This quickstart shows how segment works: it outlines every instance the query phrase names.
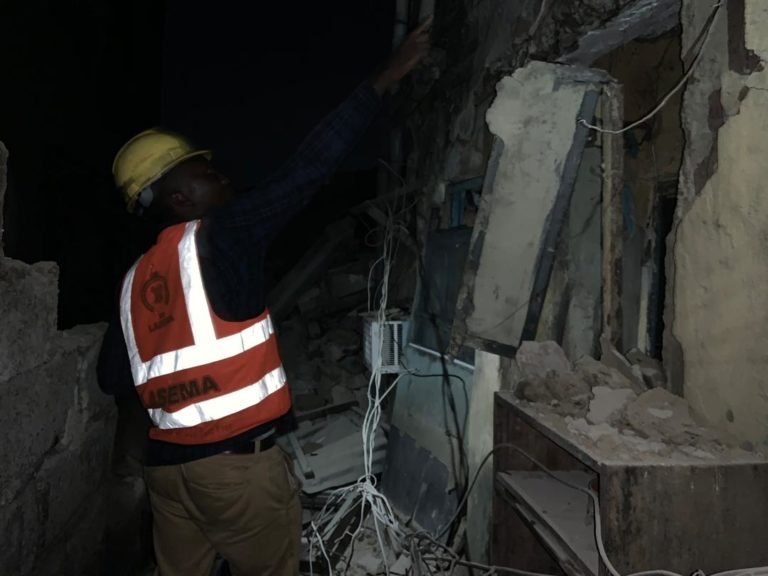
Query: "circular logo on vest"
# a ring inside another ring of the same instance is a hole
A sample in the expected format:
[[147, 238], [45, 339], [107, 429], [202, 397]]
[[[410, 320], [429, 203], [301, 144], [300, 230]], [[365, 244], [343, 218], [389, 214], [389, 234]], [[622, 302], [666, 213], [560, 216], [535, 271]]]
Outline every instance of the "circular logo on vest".
[[173, 321], [173, 317], [169, 314], [170, 294], [167, 281], [165, 277], [155, 271], [150, 276], [143, 284], [141, 290], [141, 300], [144, 307], [155, 315], [157, 319], [155, 322], [149, 325], [149, 330], [152, 332], [167, 325]]

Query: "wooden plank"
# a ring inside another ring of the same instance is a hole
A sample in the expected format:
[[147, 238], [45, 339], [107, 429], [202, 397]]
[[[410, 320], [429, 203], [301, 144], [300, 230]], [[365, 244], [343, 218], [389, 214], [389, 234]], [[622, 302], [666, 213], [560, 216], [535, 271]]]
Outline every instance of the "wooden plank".
[[[603, 234], [603, 332], [618, 350], [622, 351], [622, 271], [624, 226], [623, 221], [622, 198], [624, 182], [624, 155], [623, 136], [605, 133], [602, 135], [603, 153], [603, 193], [602, 212]], [[602, 128], [609, 130], [617, 130], [623, 127], [623, 93], [620, 85], [613, 83], [604, 86], [601, 105], [602, 113]]]
[[[494, 481], [491, 553], [492, 564], [548, 574], [559, 574], [560, 568], [540, 539], [514, 511], [512, 506], [503, 496], [503, 490]], [[495, 404], [494, 429], [494, 446], [499, 447], [503, 445], [510, 444], [520, 447], [552, 470], [574, 470], [582, 466], [580, 461], [542, 435], [513, 413], [508, 404], [497, 393]], [[534, 466], [516, 452], [499, 448], [493, 458], [494, 478], [497, 472], [511, 470], [535, 470]]]
[[[748, 566], [768, 565], [768, 547], [765, 543], [765, 513], [768, 508], [768, 462], [759, 455], [722, 454], [705, 458], [684, 455], [680, 457], [646, 455], [633, 461], [622, 461], [593, 447], [592, 456], [601, 457], [597, 465], [602, 535], [609, 558], [621, 574], [663, 569], [687, 575], [699, 569], [712, 573]], [[498, 393], [496, 397], [494, 444], [497, 448], [494, 460], [494, 472], [536, 470], [529, 460], [511, 450], [503, 450], [502, 445], [510, 444], [522, 450], [553, 471], [578, 470], [584, 455], [568, 447], [580, 442], [576, 436], [570, 439], [549, 420], [538, 421], [534, 410], [527, 411], [508, 393]], [[520, 532], [531, 531], [536, 517], [529, 511], [527, 525], [518, 518], [510, 519], [511, 504], [501, 497], [497, 486], [494, 504], [494, 559], [514, 562], [514, 555], [505, 554], [503, 541], [529, 544], [531, 536]], [[525, 564], [501, 564], [513, 567], [526, 568], [546, 561], [539, 546], [524, 554]]]
[[[496, 480], [511, 504], [537, 533], [567, 574], [577, 576], [597, 576], [599, 569], [599, 555], [594, 535], [594, 513], [591, 503], [586, 495], [559, 482], [543, 472], [510, 471], [498, 473]], [[572, 484], [586, 488], [596, 476], [585, 472], [575, 471], [561, 471], [557, 476]]]
[[[604, 464], [593, 454], [587, 450], [572, 438], [560, 432], [524, 408], [512, 393], [504, 391], [497, 394], [497, 402], [506, 404], [507, 416], [508, 426], [516, 432], [511, 436], [514, 444], [544, 465], [553, 470], [574, 469], [580, 467], [573, 463], [578, 461], [583, 468], [597, 470]], [[517, 456], [518, 464], [507, 469], [536, 469], [533, 465], [521, 456]], [[523, 461], [527, 462], [525, 466], [521, 466]]]
[[543, 574], [560, 574], [559, 565], [527, 523], [515, 512], [513, 507], [503, 495], [505, 491], [494, 482], [492, 531], [491, 546], [491, 561], [493, 565], [536, 572]]
[[621, 574], [647, 570], [664, 569], [687, 575], [699, 569], [708, 574], [739, 568], [768, 565], [768, 540], [766, 534], [766, 513], [768, 509], [768, 466], [763, 465], [700, 466], [610, 467], [600, 478], [600, 496], [604, 543], [609, 558]]
[[[599, 464], [595, 459], [551, 428], [523, 410], [517, 403], [512, 394], [508, 392], [498, 392], [496, 396], [494, 446], [510, 444], [518, 448], [552, 470], [596, 470]], [[495, 454], [494, 463], [497, 471], [518, 470], [536, 470], [535, 465], [515, 451], [500, 449]]]

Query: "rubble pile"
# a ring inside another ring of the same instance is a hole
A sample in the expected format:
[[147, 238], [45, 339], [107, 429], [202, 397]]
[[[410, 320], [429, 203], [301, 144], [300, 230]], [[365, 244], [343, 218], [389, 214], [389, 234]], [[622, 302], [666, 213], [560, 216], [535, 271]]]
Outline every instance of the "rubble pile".
[[278, 327], [281, 354], [294, 398], [295, 411], [299, 414], [322, 408], [328, 405], [354, 401], [364, 407], [367, 402], [367, 388], [370, 376], [365, 367], [362, 355], [363, 338], [362, 331], [362, 322], [358, 314], [350, 313], [331, 316], [306, 322], [303, 317], [297, 314], [281, 322]]
[[578, 435], [603, 453], [624, 456], [635, 455], [680, 456], [710, 460], [725, 454], [740, 455], [753, 450], [753, 446], [741, 446], [725, 433], [696, 420], [687, 401], [660, 387], [664, 380], [661, 365], [638, 352], [630, 354], [631, 362], [603, 341], [603, 361], [584, 356], [572, 364], [555, 342], [526, 342], [520, 347], [515, 362], [516, 382], [512, 383], [516, 396], [537, 409], [539, 413], [558, 417], [570, 433]]

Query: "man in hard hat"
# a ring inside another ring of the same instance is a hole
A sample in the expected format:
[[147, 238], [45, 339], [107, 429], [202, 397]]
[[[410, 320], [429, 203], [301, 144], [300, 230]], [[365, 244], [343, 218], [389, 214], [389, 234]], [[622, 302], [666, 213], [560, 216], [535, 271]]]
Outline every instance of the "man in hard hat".
[[120, 302], [120, 320], [107, 330], [99, 361], [99, 381], [104, 391], [119, 394], [135, 389], [152, 421], [145, 473], [154, 519], [154, 539], [160, 576], [209, 576], [217, 552], [228, 561], [234, 576], [297, 575], [301, 524], [298, 483], [290, 460], [274, 445], [277, 427], [290, 411], [291, 400], [264, 294], [263, 271], [267, 245], [276, 232], [306, 205], [319, 185], [333, 172], [363, 134], [379, 108], [381, 94], [408, 73], [428, 52], [429, 21], [412, 33], [394, 55], [385, 71], [358, 89], [314, 129], [288, 164], [259, 188], [236, 195], [228, 179], [213, 168], [211, 151], [194, 148], [184, 137], [162, 130], [146, 130], [126, 143], [114, 159], [113, 173], [129, 208], [165, 225], [155, 245], [134, 264], [123, 281]]

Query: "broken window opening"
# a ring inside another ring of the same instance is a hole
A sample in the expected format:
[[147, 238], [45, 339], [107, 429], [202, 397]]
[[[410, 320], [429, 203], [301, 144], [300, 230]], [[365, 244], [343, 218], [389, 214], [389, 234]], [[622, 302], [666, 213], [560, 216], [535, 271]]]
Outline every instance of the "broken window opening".
[[[623, 320], [620, 351], [626, 354], [633, 350], [661, 361], [663, 356], [664, 308], [665, 294], [667, 289], [665, 267], [667, 237], [672, 229], [684, 140], [681, 118], [682, 96], [674, 96], [658, 114], [623, 135], [624, 153], [624, 181], [622, 197], [622, 217], [624, 225], [622, 264], [623, 273], [621, 307]], [[681, 29], [677, 27], [669, 32], [656, 37], [633, 41], [612, 51], [598, 61], [596, 66], [607, 71], [624, 86], [625, 98], [623, 112], [628, 121], [641, 117], [677, 82], [684, 72], [681, 57]]]

